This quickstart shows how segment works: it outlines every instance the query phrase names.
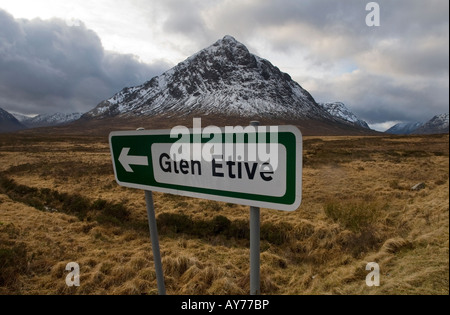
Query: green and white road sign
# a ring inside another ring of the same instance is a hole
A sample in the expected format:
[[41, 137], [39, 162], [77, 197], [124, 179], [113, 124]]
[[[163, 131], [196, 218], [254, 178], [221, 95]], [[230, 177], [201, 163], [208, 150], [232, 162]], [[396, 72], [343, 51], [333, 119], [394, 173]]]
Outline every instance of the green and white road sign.
[[112, 158], [116, 180], [121, 186], [206, 199], [288, 211], [294, 211], [300, 206], [302, 186], [302, 135], [296, 127], [291, 126], [251, 127], [229, 127], [198, 130], [188, 129], [125, 131], [111, 132], [109, 139]]

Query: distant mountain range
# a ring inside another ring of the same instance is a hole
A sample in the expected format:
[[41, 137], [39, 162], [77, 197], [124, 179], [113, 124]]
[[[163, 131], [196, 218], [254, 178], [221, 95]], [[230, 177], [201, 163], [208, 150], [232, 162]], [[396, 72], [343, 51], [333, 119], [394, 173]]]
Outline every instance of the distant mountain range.
[[401, 135], [420, 134], [432, 134], [449, 133], [449, 113], [434, 116], [432, 119], [426, 122], [420, 122], [400, 123], [395, 125], [389, 129], [384, 133]]
[[5, 110], [0, 108], [0, 132], [12, 132], [30, 128], [57, 126], [68, 124], [77, 120], [83, 115], [80, 113], [62, 114], [64, 113], [46, 114], [38, 115], [34, 117], [29, 117], [24, 115], [18, 114], [14, 114], [10, 113]]
[[26, 117], [21, 119], [21, 123], [27, 127], [30, 128], [42, 127], [55, 126], [66, 124], [78, 120], [82, 115], [82, 113], [71, 113], [67, 114], [61, 113], [56, 113], [52, 114], [44, 114], [38, 115], [34, 117]]
[[423, 122], [408, 122], [404, 123], [400, 123], [396, 124], [387, 130], [386, 129], [385, 133], [399, 135], [408, 135], [413, 133], [413, 132], [424, 124]]

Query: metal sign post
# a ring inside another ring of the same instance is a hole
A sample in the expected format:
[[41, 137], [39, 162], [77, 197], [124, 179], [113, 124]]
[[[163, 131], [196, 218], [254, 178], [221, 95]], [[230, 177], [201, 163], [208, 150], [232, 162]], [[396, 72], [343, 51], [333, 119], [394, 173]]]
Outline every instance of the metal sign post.
[[[251, 206], [250, 209], [250, 295], [260, 295], [260, 208]], [[259, 126], [259, 121], [253, 121], [249, 124], [252, 126]]]
[[159, 241], [156, 220], [152, 192], [145, 190], [145, 197], [147, 209], [148, 218], [150, 233], [150, 239], [151, 237], [153, 255], [155, 268], [157, 282], [158, 292], [159, 295], [165, 295], [166, 293], [162, 266], [161, 259]]
[[260, 208], [256, 207], [250, 207], [250, 295], [260, 295]]
[[[149, 226], [150, 236], [152, 244], [152, 249], [155, 268], [156, 277], [158, 290], [158, 295], [166, 295], [165, 285], [160, 252], [159, 240], [157, 228], [156, 219], [154, 208], [153, 196], [151, 191], [145, 189], [145, 196], [147, 212]], [[137, 131], [141, 131], [146, 130], [143, 128], [138, 128]], [[140, 163], [145, 165], [145, 161]], [[135, 163], [140, 161], [134, 161]]]

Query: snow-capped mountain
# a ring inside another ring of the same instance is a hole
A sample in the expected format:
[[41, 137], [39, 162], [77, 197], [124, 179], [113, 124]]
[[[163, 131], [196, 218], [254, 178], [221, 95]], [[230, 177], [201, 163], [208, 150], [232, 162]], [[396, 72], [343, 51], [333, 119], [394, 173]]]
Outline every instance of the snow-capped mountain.
[[85, 119], [115, 117], [137, 117], [161, 115], [172, 117], [177, 117], [191, 115], [215, 115], [228, 116], [277, 118], [296, 119], [316, 119], [325, 120], [336, 123], [335, 119], [316, 103], [312, 96], [287, 74], [282, 72], [268, 61], [250, 53], [245, 46], [229, 35], [195, 54], [168, 71], [139, 86], [124, 89], [109, 99], [100, 103], [94, 109], [83, 115]]
[[399, 135], [422, 134], [432, 134], [449, 133], [449, 114], [447, 113], [438, 115], [437, 115], [427, 122], [422, 122], [400, 123], [395, 125], [389, 129], [384, 132], [386, 133]]
[[434, 116], [432, 119], [427, 122], [422, 126], [414, 131], [413, 133], [416, 134], [434, 134], [449, 133], [449, 115], [447, 112], [446, 114], [442, 114]]
[[413, 132], [425, 124], [422, 122], [407, 122], [405, 123], [399, 123], [386, 130], [385, 133], [399, 135], [408, 135], [413, 133], [415, 133]]
[[14, 116], [5, 110], [1, 108], [0, 109], [0, 133], [17, 131], [23, 129], [27, 128], [19, 122]]
[[60, 113], [56, 113], [54, 114], [43, 114], [30, 118], [23, 120], [22, 123], [26, 126], [30, 128], [41, 127], [54, 126], [66, 124], [74, 121], [79, 119], [83, 115], [80, 113], [72, 113], [68, 114]]
[[326, 103], [319, 103], [328, 113], [337, 118], [342, 120], [347, 123], [350, 123], [354, 125], [368, 129], [370, 129], [369, 125], [363, 120], [360, 119], [352, 112], [341, 102], [328, 102]]

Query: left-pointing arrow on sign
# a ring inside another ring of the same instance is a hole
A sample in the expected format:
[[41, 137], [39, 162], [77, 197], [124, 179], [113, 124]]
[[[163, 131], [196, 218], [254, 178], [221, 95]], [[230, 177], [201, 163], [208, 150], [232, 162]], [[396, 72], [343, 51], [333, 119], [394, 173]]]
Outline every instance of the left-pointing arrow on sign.
[[134, 156], [128, 155], [130, 148], [123, 148], [119, 157], [119, 161], [127, 172], [129, 172], [133, 173], [133, 171], [130, 165], [137, 165], [148, 166], [148, 157], [146, 156]]

